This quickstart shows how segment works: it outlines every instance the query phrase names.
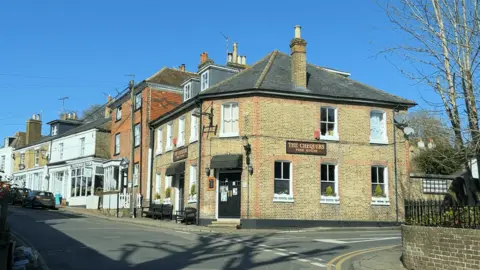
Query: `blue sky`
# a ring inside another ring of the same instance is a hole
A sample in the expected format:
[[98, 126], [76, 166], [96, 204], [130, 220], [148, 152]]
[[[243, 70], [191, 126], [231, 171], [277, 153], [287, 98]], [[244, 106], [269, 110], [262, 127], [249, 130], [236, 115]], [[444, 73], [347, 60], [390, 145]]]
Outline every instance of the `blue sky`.
[[[353, 79], [403, 97], [417, 101], [420, 105], [416, 109], [428, 107], [421, 98], [432, 99], [436, 98], [424, 86], [416, 84], [402, 76], [391, 62], [399, 61], [396, 57], [375, 56], [382, 49], [396, 42], [401, 36], [392, 31], [386, 16], [374, 1], [306, 1], [302, 2], [258, 1], [101, 1], [5, 0], [0, 5], [0, 91], [2, 98], [0, 109], [0, 138], [25, 129], [25, 122], [34, 113], [42, 113], [44, 123], [57, 118], [62, 108], [61, 97], [69, 96], [64, 105], [66, 109], [79, 112], [91, 104], [105, 103], [107, 94], [114, 95], [127, 86], [129, 78], [126, 74], [135, 74], [137, 81], [143, 80], [164, 66], [176, 67], [184, 62], [190, 71], [196, 71], [201, 52], [205, 51], [218, 63], [225, 64], [226, 44], [222, 33], [239, 43], [239, 53], [247, 56], [247, 63], [252, 64], [274, 49], [289, 52], [289, 43], [294, 33], [293, 27], [297, 24], [302, 25], [302, 36], [307, 42], [307, 60], [315, 64], [350, 72]], [[48, 132], [47, 126], [43, 125], [44, 134]]]

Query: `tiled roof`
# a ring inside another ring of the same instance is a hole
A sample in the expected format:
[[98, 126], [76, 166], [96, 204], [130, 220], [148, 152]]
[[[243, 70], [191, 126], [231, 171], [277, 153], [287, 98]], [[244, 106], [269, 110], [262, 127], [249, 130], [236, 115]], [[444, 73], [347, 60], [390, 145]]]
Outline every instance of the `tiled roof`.
[[180, 87], [181, 84], [186, 80], [193, 77], [198, 77], [198, 75], [194, 73], [189, 72], [185, 72], [180, 70], [169, 68], [164, 67], [159, 71], [158, 72], [147, 79], [145, 80], [148, 82], [167, 85], [171, 86]]
[[353, 80], [345, 76], [311, 64], [307, 64], [307, 88], [297, 87], [291, 82], [291, 57], [283, 53], [277, 51], [273, 51], [256, 63], [247, 69], [223, 81], [200, 93], [200, 96], [214, 96], [218, 94], [241, 92], [243, 90], [264, 90], [286, 94], [299, 94], [306, 96], [319, 97], [350, 100], [397, 104], [401, 104], [409, 106], [417, 105], [414, 101], [405, 99]]

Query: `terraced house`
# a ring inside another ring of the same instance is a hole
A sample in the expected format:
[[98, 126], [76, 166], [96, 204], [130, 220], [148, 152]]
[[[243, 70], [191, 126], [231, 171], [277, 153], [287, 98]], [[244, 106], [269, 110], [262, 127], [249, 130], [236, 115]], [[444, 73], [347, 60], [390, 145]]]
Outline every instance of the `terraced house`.
[[[295, 37], [290, 42], [290, 55], [274, 50], [256, 63], [242, 71], [228, 66], [220, 66], [210, 62], [199, 69], [199, 79], [184, 82], [184, 102], [180, 106], [152, 122], [151, 127], [156, 139], [152, 148], [156, 158], [151, 172], [156, 175], [150, 190], [165, 203], [172, 203], [177, 210], [189, 205], [199, 210], [199, 224], [207, 225], [213, 222], [232, 221], [244, 227], [312, 226], [342, 224], [369, 225], [394, 222], [403, 218], [403, 196], [408, 173], [408, 149], [400, 131], [395, 132], [392, 119], [394, 112], [405, 112], [416, 103], [349, 79], [348, 73], [314, 65], [306, 62], [306, 42], [301, 36], [300, 27], [295, 27]], [[395, 177], [393, 136], [397, 136], [397, 177]], [[228, 57], [240, 65], [242, 57]], [[219, 70], [223, 76], [214, 75]]]

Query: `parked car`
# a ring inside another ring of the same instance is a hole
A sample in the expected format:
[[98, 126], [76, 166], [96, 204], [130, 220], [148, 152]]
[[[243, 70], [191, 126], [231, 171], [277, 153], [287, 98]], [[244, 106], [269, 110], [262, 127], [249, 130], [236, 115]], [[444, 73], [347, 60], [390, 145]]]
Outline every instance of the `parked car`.
[[23, 208], [28, 206], [32, 208], [39, 207], [46, 208], [55, 209], [55, 198], [51, 192], [41, 191], [30, 191], [26, 197], [24, 199], [22, 204]]
[[23, 203], [23, 199], [27, 196], [30, 191], [30, 189], [26, 188], [12, 188], [11, 192], [9, 193], [11, 194], [10, 199], [11, 204], [14, 205], [18, 203], [21, 204]]

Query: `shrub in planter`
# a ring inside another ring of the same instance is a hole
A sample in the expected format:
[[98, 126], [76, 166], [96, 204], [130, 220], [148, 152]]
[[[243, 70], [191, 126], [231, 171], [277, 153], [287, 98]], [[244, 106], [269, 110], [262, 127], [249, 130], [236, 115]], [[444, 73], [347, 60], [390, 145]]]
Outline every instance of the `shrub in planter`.
[[374, 196], [377, 197], [385, 197], [385, 194], [380, 186], [381, 185], [376, 185], [375, 191], [374, 192]]
[[335, 194], [332, 187], [330, 186], [328, 186], [325, 191], [324, 195], [327, 196], [335, 196]]
[[171, 187], [168, 187], [165, 192], [165, 198], [170, 198], [171, 196]]
[[161, 198], [161, 197], [159, 193], [155, 193], [154, 198], [156, 200], [162, 199]]
[[194, 184], [193, 183], [190, 189], [190, 195], [196, 195], [196, 185]]

